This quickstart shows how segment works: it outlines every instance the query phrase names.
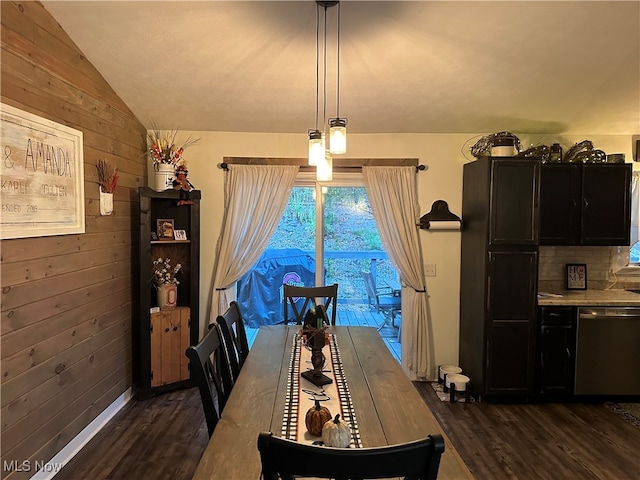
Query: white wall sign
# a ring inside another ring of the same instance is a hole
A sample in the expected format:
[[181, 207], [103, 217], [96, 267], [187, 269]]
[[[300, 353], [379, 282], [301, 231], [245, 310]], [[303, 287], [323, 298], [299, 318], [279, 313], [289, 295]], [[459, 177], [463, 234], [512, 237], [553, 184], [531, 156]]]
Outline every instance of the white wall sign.
[[0, 238], [5, 239], [80, 233], [85, 232], [84, 206], [83, 136], [82, 132], [4, 104], [0, 104], [1, 125], [0, 166]]

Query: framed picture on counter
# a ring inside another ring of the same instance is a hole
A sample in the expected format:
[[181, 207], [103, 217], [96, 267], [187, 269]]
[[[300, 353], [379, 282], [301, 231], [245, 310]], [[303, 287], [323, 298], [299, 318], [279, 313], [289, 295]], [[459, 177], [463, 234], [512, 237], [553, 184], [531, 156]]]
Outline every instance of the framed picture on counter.
[[566, 290], [587, 290], [587, 264], [566, 264]]

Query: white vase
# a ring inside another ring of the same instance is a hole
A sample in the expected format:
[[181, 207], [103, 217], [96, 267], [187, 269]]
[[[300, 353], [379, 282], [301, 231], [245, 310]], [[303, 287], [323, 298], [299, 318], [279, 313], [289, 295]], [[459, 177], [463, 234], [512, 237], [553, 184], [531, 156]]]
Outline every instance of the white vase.
[[102, 191], [102, 188], [100, 188], [100, 214], [104, 216], [112, 214], [113, 208], [113, 193], [106, 193]]
[[175, 308], [177, 304], [177, 285], [172, 283], [168, 284], [162, 284], [158, 286], [157, 291], [157, 295], [158, 305], [161, 310], [171, 310]]
[[160, 192], [173, 188], [173, 181], [175, 174], [175, 167], [173, 164], [155, 163], [154, 166], [154, 182], [153, 189]]

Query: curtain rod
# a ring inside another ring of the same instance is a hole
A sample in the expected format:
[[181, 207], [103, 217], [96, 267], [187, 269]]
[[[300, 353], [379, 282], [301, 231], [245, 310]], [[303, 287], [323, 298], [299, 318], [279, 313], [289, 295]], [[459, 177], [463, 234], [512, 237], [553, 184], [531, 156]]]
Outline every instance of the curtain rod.
[[[334, 166], [333, 171], [349, 170], [361, 170], [363, 166], [372, 166], [370, 165], [362, 165], [360, 166]], [[268, 163], [261, 163], [255, 162], [251, 163], [245, 162], [233, 162], [234, 164], [257, 165], [265, 165]], [[306, 165], [299, 166], [305, 171], [314, 171], [315, 167], [310, 166]], [[225, 162], [219, 164], [219, 168], [220, 168], [226, 171], [228, 168], [229, 163]], [[420, 164], [415, 167], [417, 171], [421, 171], [426, 170], [426, 165]], [[284, 163], [280, 163], [281, 165], [285, 165]]]

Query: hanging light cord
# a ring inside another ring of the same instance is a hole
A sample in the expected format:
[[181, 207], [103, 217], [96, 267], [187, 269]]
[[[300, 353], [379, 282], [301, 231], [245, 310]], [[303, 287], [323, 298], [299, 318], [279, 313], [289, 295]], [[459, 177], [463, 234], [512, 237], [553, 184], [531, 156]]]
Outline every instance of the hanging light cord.
[[326, 52], [327, 40], [327, 7], [325, 4], [324, 9], [324, 21], [323, 44], [323, 106], [323, 133], [326, 128], [326, 97], [327, 87], [326, 74], [327, 56]]
[[336, 66], [337, 76], [336, 99], [336, 117], [340, 118], [339, 110], [340, 100], [340, 37], [341, 39], [340, 31], [340, 27], [341, 23], [340, 18], [340, 10], [341, 6], [338, 2], [337, 9], [337, 57]]
[[316, 15], [316, 99], [315, 122], [315, 130], [318, 131], [319, 102], [319, 41], [320, 43], [319, 36], [320, 31], [319, 22], [319, 13], [320, 5], [316, 4]]

